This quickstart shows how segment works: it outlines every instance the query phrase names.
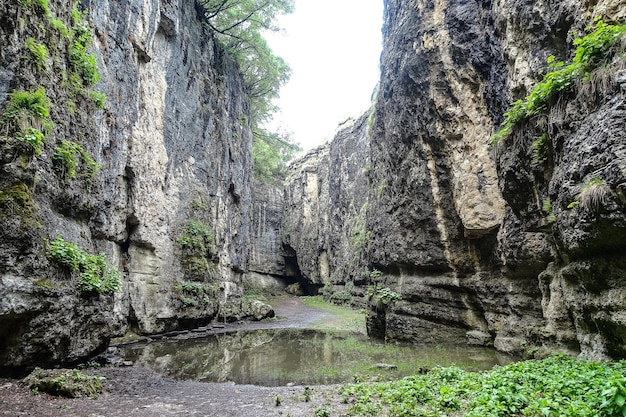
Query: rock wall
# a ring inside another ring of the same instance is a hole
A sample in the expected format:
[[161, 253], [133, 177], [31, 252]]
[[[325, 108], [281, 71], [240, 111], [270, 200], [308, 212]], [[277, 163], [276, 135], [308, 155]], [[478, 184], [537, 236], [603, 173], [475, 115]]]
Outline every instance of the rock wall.
[[[547, 113], [518, 128], [501, 146], [490, 147], [490, 138], [512, 101], [525, 97], [547, 68], [547, 58], [572, 59], [572, 39], [600, 14], [608, 22], [623, 22], [626, 13], [620, 1], [524, 1], [386, 0], [380, 88], [371, 112], [364, 146], [356, 146], [363, 130], [344, 130], [329, 144], [294, 165], [287, 188], [287, 201], [283, 229], [289, 232], [285, 243], [294, 250], [303, 276], [310, 284], [323, 285], [339, 298], [365, 296], [372, 308], [367, 324], [372, 335], [421, 342], [431, 340], [493, 345], [499, 350], [514, 353], [559, 349], [596, 357], [623, 357], [624, 335], [624, 214], [624, 59], [565, 93]], [[332, 149], [354, 149], [361, 173], [333, 157]], [[546, 133], [549, 150], [539, 163], [533, 161], [533, 142]], [[591, 186], [598, 202], [592, 204], [586, 194]], [[363, 249], [355, 259], [354, 241]]]
[[[47, 11], [34, 2], [0, 1], [0, 109], [7, 110], [12, 92], [44, 88], [50, 103], [51, 128], [39, 155], [14, 136], [5, 125], [0, 137], [2, 152], [0, 188], [0, 366], [3, 373], [27, 365], [78, 361], [104, 348], [111, 337], [124, 334], [128, 324], [139, 333], [160, 332], [207, 322], [214, 318], [233, 319], [241, 317], [242, 274], [248, 268], [251, 194], [251, 133], [248, 104], [239, 71], [218, 46], [198, 18], [193, 0], [81, 1], [78, 7], [87, 14], [84, 22], [68, 2], [51, 0]], [[50, 241], [59, 236], [92, 254], [104, 253], [108, 264], [122, 272], [121, 290], [113, 294], [86, 293], [78, 288], [79, 273], [68, 270], [46, 257]], [[101, 79], [92, 87], [80, 78], [71, 46], [80, 26], [87, 26], [93, 40], [87, 50], [93, 53]], [[79, 145], [84, 151], [72, 179], [57, 152], [65, 139]], [[26, 41], [29, 37], [48, 50], [44, 59], [37, 59]], [[100, 167], [92, 178], [84, 156], [89, 154]], [[99, 110], [92, 91], [107, 94], [104, 106]], [[35, 117], [29, 118], [36, 128], [42, 122]]]
[[365, 227], [366, 219], [368, 186], [371, 167], [369, 160], [369, 138], [371, 121], [366, 114], [355, 120], [348, 120], [339, 127], [335, 140], [313, 151], [291, 164], [285, 187], [285, 201], [282, 215], [281, 234], [282, 242], [287, 258], [297, 263], [301, 279], [308, 292], [315, 293], [326, 285], [326, 291], [334, 292], [350, 282], [363, 282], [363, 262], [370, 235]]
[[297, 268], [293, 268], [294, 262], [289, 262], [282, 245], [280, 228], [284, 205], [284, 190], [281, 182], [264, 182], [254, 178], [252, 189], [252, 214], [249, 250], [250, 256], [248, 271], [244, 276], [245, 287], [256, 290], [261, 289], [271, 292], [282, 292], [287, 286], [296, 282], [299, 275]]

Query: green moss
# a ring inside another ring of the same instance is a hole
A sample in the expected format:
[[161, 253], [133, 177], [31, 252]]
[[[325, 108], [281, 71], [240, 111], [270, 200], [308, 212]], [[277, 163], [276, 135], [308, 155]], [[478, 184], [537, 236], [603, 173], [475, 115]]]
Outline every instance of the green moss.
[[19, 214], [23, 217], [28, 218], [33, 217], [34, 211], [34, 204], [31, 198], [30, 188], [25, 183], [19, 183], [1, 191], [0, 192], [0, 216], [5, 215]]
[[44, 370], [37, 368], [24, 380], [34, 393], [44, 392], [52, 395], [73, 398], [85, 397], [96, 398], [103, 392], [102, 377], [87, 375], [76, 369], [70, 370]]
[[41, 278], [37, 280], [36, 279], [35, 284], [36, 286], [42, 288], [47, 289], [49, 290], [54, 288], [54, 285], [47, 279]]
[[583, 37], [575, 40], [574, 44], [577, 48], [571, 63], [566, 65], [562, 62], [554, 62], [554, 55], [548, 59], [550, 71], [544, 75], [543, 80], [537, 84], [526, 98], [514, 102], [508, 111], [504, 113], [504, 120], [499, 129], [492, 137], [492, 145], [496, 143], [510, 135], [517, 124], [543, 111], [557, 94], [569, 88], [575, 80], [584, 79], [596, 68], [604, 64], [606, 59], [610, 56], [614, 46], [626, 33], [626, 24], [618, 25], [607, 25], [598, 17], [595, 22], [595, 30]]
[[106, 263], [104, 254], [94, 255], [87, 252], [73, 243], [63, 240], [62, 237], [58, 237], [49, 243], [46, 255], [50, 260], [72, 272], [79, 273], [78, 287], [84, 292], [94, 292], [108, 294], [115, 292], [119, 289], [121, 280], [121, 274], [119, 270]]

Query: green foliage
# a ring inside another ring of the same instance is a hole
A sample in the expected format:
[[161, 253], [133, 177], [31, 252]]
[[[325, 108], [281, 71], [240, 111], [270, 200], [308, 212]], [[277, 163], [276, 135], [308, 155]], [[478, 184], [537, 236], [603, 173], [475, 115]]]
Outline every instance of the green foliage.
[[194, 253], [211, 255], [215, 253], [215, 244], [214, 237], [209, 227], [205, 224], [199, 221], [191, 220], [185, 225], [182, 235], [177, 240], [178, 244], [186, 251]]
[[205, 306], [211, 303], [218, 291], [217, 285], [198, 282], [184, 281], [173, 286], [173, 292], [182, 303], [184, 307], [194, 307]]
[[23, 43], [29, 53], [28, 59], [32, 62], [35, 67], [40, 70], [45, 69], [47, 63], [48, 57], [48, 51], [45, 45], [37, 42], [34, 38], [30, 37]]
[[41, 12], [46, 16], [50, 16], [51, 14], [48, 3], [48, 0], [17, 0], [18, 4], [19, 4], [23, 7], [28, 7], [32, 4], [36, 5], [37, 10]]
[[4, 130], [6, 134], [12, 135], [22, 142], [28, 145], [35, 155], [40, 155], [45, 141], [46, 134], [53, 124], [49, 121], [50, 111], [50, 101], [44, 89], [41, 87], [36, 90], [30, 91], [14, 91], [9, 99], [9, 103], [0, 120], [0, 129]]
[[87, 86], [93, 86], [100, 78], [97, 68], [95, 55], [87, 53], [87, 45], [83, 44], [79, 40], [75, 40], [68, 48], [69, 61], [71, 67], [82, 79]]
[[[72, 9], [72, 27], [70, 31], [62, 22], [54, 23], [50, 19], [50, 24], [69, 40], [67, 51], [70, 72], [67, 77], [70, 84], [73, 88], [79, 91], [83, 91], [84, 86], [90, 87], [94, 86], [96, 82], [100, 80], [100, 76], [97, 67], [95, 54], [87, 52], [90, 46], [92, 41], [90, 28], [86, 20], [87, 12], [82, 12], [78, 10], [78, 1]], [[98, 101], [92, 96], [97, 105]]]
[[495, 144], [508, 136], [519, 122], [538, 114], [547, 107], [553, 97], [570, 86], [576, 80], [588, 76], [591, 71], [602, 65], [610, 54], [611, 50], [626, 33], [626, 24], [618, 25], [607, 25], [598, 17], [595, 21], [595, 30], [582, 38], [578, 38], [573, 42], [577, 49], [571, 63], [566, 65], [562, 62], [554, 62], [555, 58], [551, 56], [548, 61], [550, 71], [544, 75], [543, 80], [535, 86], [531, 92], [525, 99], [515, 101], [509, 110], [504, 113], [504, 120], [499, 129], [492, 137], [492, 144]]
[[545, 162], [548, 158], [550, 151], [550, 146], [549, 148], [551, 142], [549, 137], [547, 133], [545, 133], [539, 137], [534, 141], [532, 145], [533, 153], [533, 159], [535, 163], [540, 164]]
[[36, 156], [40, 155], [45, 143], [45, 134], [39, 130], [32, 127], [28, 127], [25, 131], [20, 133], [17, 137], [19, 141], [28, 145], [33, 151]]
[[552, 204], [550, 199], [549, 198], [545, 198], [547, 199], [544, 199], [542, 209], [546, 214], [549, 214], [553, 212]]
[[254, 173], [257, 178], [265, 182], [270, 182], [284, 179], [287, 172], [287, 162], [292, 159], [296, 152], [302, 149], [296, 144], [292, 143], [287, 139], [282, 137], [276, 133], [270, 133], [264, 130], [257, 128], [253, 130], [253, 145], [252, 152]]
[[99, 92], [93, 91], [89, 93], [92, 100], [93, 100], [97, 108], [101, 110], [103, 109], [106, 101], [106, 94]]
[[552, 201], [548, 198], [547, 198], [543, 200], [543, 204], [542, 208], [543, 212], [547, 215], [547, 221], [552, 222], [556, 221], [556, 216], [553, 211]]
[[379, 279], [384, 275], [383, 272], [377, 269], [373, 269], [370, 273], [370, 279], [374, 280], [378, 280]]
[[63, 140], [61, 146], [55, 148], [55, 152], [53, 155], [53, 159], [55, 159], [63, 161], [65, 167], [69, 178], [74, 179], [76, 176], [76, 167], [78, 163], [78, 156], [82, 153], [83, 149], [80, 145], [76, 143], [71, 141]]
[[368, 286], [366, 293], [367, 298], [370, 303], [378, 310], [384, 310], [393, 303], [402, 299], [402, 295], [392, 290], [388, 287], [379, 287], [379, 284], [377, 284], [372, 286]]
[[100, 110], [104, 109], [104, 102], [105, 104], [107, 98], [106, 94], [98, 92], [99, 91], [92, 91], [89, 95], [98, 109]]
[[313, 389], [311, 387], [307, 386], [305, 386], [304, 389], [304, 402], [310, 402], [312, 393], [313, 393]]
[[208, 225], [196, 220], [191, 220], [185, 226], [181, 236], [177, 239], [177, 243], [181, 246], [182, 252], [180, 257], [182, 266], [184, 270], [191, 278], [195, 277], [195, 279], [204, 278], [204, 274], [210, 271], [210, 266], [209, 259], [213, 257], [216, 253], [214, 237]]
[[243, 74], [245, 86], [250, 100], [250, 111], [252, 119], [253, 139], [253, 157], [255, 174], [263, 181], [281, 179], [284, 175], [286, 162], [300, 149], [284, 135], [269, 132], [263, 127], [277, 108], [272, 102], [278, 95], [280, 87], [286, 83], [290, 77], [291, 72], [289, 67], [283, 59], [275, 55], [263, 37], [262, 32], [279, 30], [274, 22], [277, 15], [293, 12], [293, 0], [196, 0], [196, 4], [201, 8], [205, 24], [213, 31], [224, 47], [227, 54], [237, 62]]
[[572, 209], [578, 207], [580, 205], [580, 201], [573, 201], [567, 205], [567, 209]]
[[400, 417], [442, 415], [462, 415], [470, 417], [494, 417], [525, 416], [568, 417], [599, 416], [614, 417], [626, 415], [626, 362], [622, 361], [618, 363], [579, 361], [565, 355], [561, 355], [538, 361], [517, 362], [482, 373], [467, 372], [457, 368], [435, 368], [427, 374], [408, 377], [398, 381], [370, 384], [360, 384], [343, 387], [340, 391], [344, 396], [345, 402], [353, 403], [349, 415], [378, 415], [384, 407], [390, 415]]
[[76, 169], [80, 161], [81, 163], [83, 175], [89, 185], [91, 185], [96, 174], [100, 168], [88, 152], [84, 150], [81, 145], [72, 141], [62, 140], [61, 146], [55, 148], [55, 153], [53, 154], [53, 158], [62, 162], [65, 168], [67, 174], [70, 179], [76, 179]]
[[66, 24], [62, 21], [58, 19], [54, 18], [50, 18], [48, 21], [51, 27], [57, 31], [66, 39], [71, 39], [71, 33]]
[[59, 265], [66, 268], [72, 272], [79, 272], [79, 280], [78, 284], [80, 289], [85, 292], [94, 292], [108, 294], [115, 292], [119, 289], [121, 278], [121, 272], [107, 263], [103, 254], [95, 255], [90, 254], [79, 247], [75, 244], [64, 240], [60, 236], [48, 244], [47, 257]]
[[367, 208], [367, 202], [362, 208], [359, 215], [353, 218], [349, 236], [349, 240], [356, 259], [360, 258], [361, 254], [370, 246], [372, 239], [372, 231], [367, 230], [365, 218], [364, 219]]

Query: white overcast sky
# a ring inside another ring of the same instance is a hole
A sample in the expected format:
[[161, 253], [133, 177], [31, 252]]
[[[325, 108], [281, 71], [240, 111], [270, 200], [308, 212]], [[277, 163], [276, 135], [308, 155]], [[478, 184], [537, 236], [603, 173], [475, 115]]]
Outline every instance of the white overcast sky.
[[319, 145], [332, 136], [338, 125], [349, 117], [360, 115], [368, 108], [372, 93], [379, 79], [379, 61], [381, 50], [381, 32], [383, 8], [383, 0], [295, 0], [295, 13], [279, 17], [279, 25], [284, 28], [284, 33], [267, 35], [268, 41], [274, 52], [288, 62], [292, 70], [291, 80], [281, 90], [277, 104], [281, 107], [280, 113], [275, 116], [272, 127], [292, 133], [292, 139], [307, 150]]

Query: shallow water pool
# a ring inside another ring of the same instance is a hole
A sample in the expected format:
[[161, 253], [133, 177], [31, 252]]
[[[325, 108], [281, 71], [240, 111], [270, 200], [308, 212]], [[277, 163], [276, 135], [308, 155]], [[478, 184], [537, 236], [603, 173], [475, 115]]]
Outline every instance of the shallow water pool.
[[513, 358], [483, 347], [392, 344], [374, 340], [358, 334], [297, 329], [270, 329], [268, 330], [240, 331], [190, 339], [161, 341], [120, 347], [120, 352], [124, 358], [149, 367], [177, 379], [188, 379], [206, 382], [231, 382], [264, 386], [332, 384], [377, 379], [399, 378], [425, 371], [435, 366], [457, 366], [467, 370], [486, 370], [496, 365], [511, 362]]

